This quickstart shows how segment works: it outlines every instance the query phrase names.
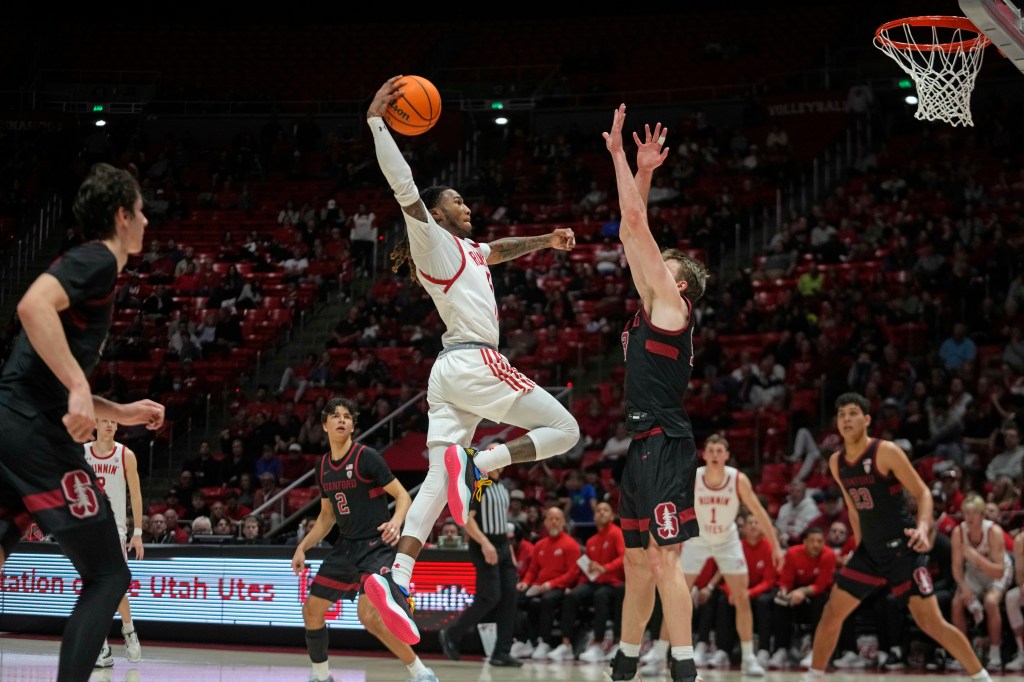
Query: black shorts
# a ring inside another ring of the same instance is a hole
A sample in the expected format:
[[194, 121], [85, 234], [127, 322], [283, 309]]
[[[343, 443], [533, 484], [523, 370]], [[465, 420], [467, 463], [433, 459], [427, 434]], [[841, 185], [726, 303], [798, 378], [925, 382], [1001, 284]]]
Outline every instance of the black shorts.
[[629, 447], [621, 485], [620, 519], [626, 548], [646, 548], [651, 535], [660, 546], [677, 544], [699, 535], [699, 529], [694, 510], [694, 492], [697, 463], [696, 445], [693, 437], [673, 438], [657, 430], [649, 435], [634, 438]]
[[309, 591], [310, 595], [322, 598], [332, 603], [341, 599], [352, 600], [357, 598], [361, 590], [362, 580], [368, 575], [390, 570], [396, 555], [395, 548], [387, 544], [379, 537], [357, 540], [339, 539], [321, 565], [313, 581]]
[[97, 483], [95, 473], [85, 458], [83, 445], [72, 440], [60, 419], [60, 415], [43, 413], [30, 417], [5, 405], [0, 405], [0, 542], [6, 556], [34, 518], [44, 533], [56, 533], [102, 520], [111, 514], [109, 502]]
[[927, 555], [916, 552], [906, 545], [906, 538], [899, 538], [891, 541], [890, 545], [868, 549], [863, 545], [858, 546], [836, 578], [836, 586], [862, 601], [877, 589], [888, 586], [894, 596], [900, 598], [914, 596], [927, 597], [933, 595], [934, 588], [927, 564]]

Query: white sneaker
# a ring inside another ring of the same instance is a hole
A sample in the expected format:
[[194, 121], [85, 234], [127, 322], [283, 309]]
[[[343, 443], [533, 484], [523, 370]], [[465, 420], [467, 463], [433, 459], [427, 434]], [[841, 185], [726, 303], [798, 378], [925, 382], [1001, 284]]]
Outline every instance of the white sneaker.
[[833, 664], [836, 668], [845, 669], [863, 668], [867, 666], [868, 662], [858, 654], [852, 651], [845, 651], [842, 656], [834, 660]]
[[949, 658], [946, 663], [946, 670], [953, 672], [964, 672], [964, 669], [960, 662], [953, 658]]
[[136, 663], [140, 661], [142, 657], [142, 652], [137, 633], [134, 629], [128, 633], [122, 629], [127, 660], [131, 663]]
[[667, 662], [665, 658], [660, 660], [643, 664], [637, 669], [641, 679], [644, 679], [662, 676], [668, 672]]
[[774, 669], [785, 668], [789, 666], [789, 660], [788, 653], [785, 648], [780, 648], [773, 654], [772, 654], [769, 660], [769, 667]]
[[708, 655], [707, 643], [698, 641], [694, 647], [694, 661], [696, 666], [701, 667], [707, 667]]
[[765, 669], [759, 661], [757, 656], [753, 655], [749, 655], [743, 659], [741, 669], [741, 671], [744, 676], [761, 677], [765, 675]]
[[327, 678], [323, 679], [317, 678], [312, 672], [308, 682], [334, 682], [333, 675], [329, 675]]
[[578, 660], [582, 662], [591, 663], [599, 663], [604, 661], [605, 653], [604, 647], [602, 644], [595, 642], [579, 655]]
[[409, 682], [438, 682], [438, 678], [432, 669], [428, 668], [419, 672], [414, 678], [410, 678]]
[[108, 642], [104, 640], [103, 646], [94, 667], [99, 668], [111, 668], [114, 664], [114, 660], [111, 649]]
[[[640, 657], [639, 662], [642, 664], [658, 661], [666, 661], [668, 654], [668, 642], [661, 640], [656, 640], [647, 651]], [[660, 644], [659, 642], [664, 642]]]
[[610, 649], [605, 653], [604, 657], [604, 661], [608, 662], [612, 661], [615, 657], [619, 650], [619, 646], [617, 643], [612, 645]]
[[808, 652], [800, 661], [799, 666], [802, 668], [808, 669], [811, 667], [813, 652]]
[[547, 654], [547, 658], [554, 661], [573, 661], [575, 658], [574, 652], [572, 646], [564, 643], [561, 643]]
[[529, 642], [524, 642], [514, 641], [510, 650], [510, 655], [515, 658], [526, 658], [530, 657], [534, 650], [533, 645]]
[[758, 662], [763, 668], [769, 667], [770, 655], [767, 649], [760, 649], [757, 653], [756, 658]]
[[730, 657], [726, 651], [719, 649], [710, 654], [707, 658], [707, 667], [728, 668], [731, 664]]
[[530, 658], [534, 660], [543, 660], [547, 658], [549, 653], [552, 651], [551, 646], [542, 640], [534, 648]]
[[1024, 670], [1024, 651], [1018, 651], [1014, 658], [1004, 666], [1004, 670], [1016, 672]]
[[990, 671], [998, 671], [1003, 668], [1003, 666], [1000, 655], [989, 658], [985, 667]]

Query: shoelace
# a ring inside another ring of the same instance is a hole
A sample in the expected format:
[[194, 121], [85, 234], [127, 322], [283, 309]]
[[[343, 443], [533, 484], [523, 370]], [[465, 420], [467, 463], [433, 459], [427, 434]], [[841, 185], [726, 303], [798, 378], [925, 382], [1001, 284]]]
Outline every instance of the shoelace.
[[482, 503], [483, 489], [484, 488], [493, 484], [493, 480], [487, 477], [477, 479], [475, 486], [474, 498], [477, 501]]

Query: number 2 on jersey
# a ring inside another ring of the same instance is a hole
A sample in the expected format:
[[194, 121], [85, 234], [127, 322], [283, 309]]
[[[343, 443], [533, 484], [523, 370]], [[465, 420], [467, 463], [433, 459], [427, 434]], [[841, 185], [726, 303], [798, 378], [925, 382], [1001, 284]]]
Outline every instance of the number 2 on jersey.
[[339, 492], [335, 495], [337, 507], [339, 515], [346, 515], [350, 513], [350, 509], [347, 504], [347, 499], [345, 493]]

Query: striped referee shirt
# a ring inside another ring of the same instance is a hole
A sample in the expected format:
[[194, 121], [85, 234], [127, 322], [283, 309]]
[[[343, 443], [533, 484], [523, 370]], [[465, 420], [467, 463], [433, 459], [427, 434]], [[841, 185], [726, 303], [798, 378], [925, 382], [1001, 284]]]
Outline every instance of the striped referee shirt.
[[469, 509], [476, 512], [475, 519], [481, 530], [490, 539], [506, 539], [506, 528], [510, 497], [508, 491], [500, 481], [494, 481], [492, 485], [483, 487], [482, 500], [478, 501], [473, 497]]

